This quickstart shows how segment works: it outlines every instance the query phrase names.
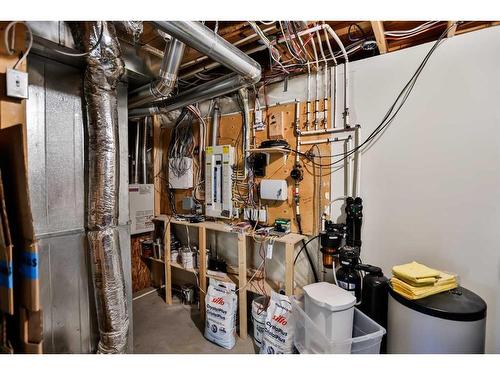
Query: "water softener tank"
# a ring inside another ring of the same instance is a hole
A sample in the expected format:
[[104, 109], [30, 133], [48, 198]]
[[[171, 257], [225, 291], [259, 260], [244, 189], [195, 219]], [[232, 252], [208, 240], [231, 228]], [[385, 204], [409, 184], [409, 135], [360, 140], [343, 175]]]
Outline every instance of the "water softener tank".
[[477, 354], [485, 352], [486, 304], [482, 298], [461, 286], [450, 291], [437, 294], [417, 300], [408, 300], [390, 289], [388, 305], [387, 353], [406, 353], [410, 354], [429, 353], [454, 354]]

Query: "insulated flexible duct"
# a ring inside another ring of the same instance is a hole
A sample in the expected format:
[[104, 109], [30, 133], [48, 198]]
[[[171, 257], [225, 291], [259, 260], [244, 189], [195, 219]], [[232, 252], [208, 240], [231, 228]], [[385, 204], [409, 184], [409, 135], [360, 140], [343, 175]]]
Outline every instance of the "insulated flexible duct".
[[129, 98], [129, 108], [135, 108], [150, 103], [155, 100], [167, 97], [171, 94], [175, 87], [177, 80], [178, 73], [182, 60], [185, 48], [185, 44], [173, 37], [172, 40], [166, 45], [162, 62], [160, 68], [158, 78], [150, 84], [141, 87], [131, 94]]
[[73, 28], [76, 39], [80, 39], [85, 51], [89, 51], [97, 42], [103, 26], [103, 36], [98, 46], [86, 57], [87, 65], [84, 82], [84, 87], [87, 111], [88, 144], [87, 153], [88, 158], [87, 237], [91, 260], [91, 269], [95, 295], [100, 339], [98, 346], [98, 353], [124, 353], [126, 349], [129, 324], [124, 282], [120, 256], [119, 234], [117, 229], [118, 207], [118, 178], [119, 174], [118, 151], [117, 85], [124, 71], [124, 67], [119, 44], [113, 24], [109, 22], [80, 22]]

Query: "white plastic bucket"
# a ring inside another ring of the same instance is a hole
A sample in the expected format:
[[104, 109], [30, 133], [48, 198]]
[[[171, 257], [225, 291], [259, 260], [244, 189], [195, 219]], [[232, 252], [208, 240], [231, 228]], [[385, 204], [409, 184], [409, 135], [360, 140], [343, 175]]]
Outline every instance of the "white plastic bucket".
[[310, 284], [304, 287], [305, 297], [305, 312], [311, 319], [325, 334], [328, 339], [334, 341], [340, 341], [352, 338], [352, 332], [354, 312], [354, 307], [356, 299], [352, 294], [337, 286], [326, 282], [319, 282], [321, 283]]
[[181, 252], [181, 256], [182, 266], [186, 269], [193, 269], [194, 267], [194, 253], [188, 248], [184, 248]]
[[252, 311], [253, 333], [253, 337], [256, 344], [260, 349], [262, 342], [262, 336], [264, 331], [265, 325], [266, 315], [266, 311], [264, 308], [265, 300], [266, 296], [262, 296], [255, 298], [252, 302]]

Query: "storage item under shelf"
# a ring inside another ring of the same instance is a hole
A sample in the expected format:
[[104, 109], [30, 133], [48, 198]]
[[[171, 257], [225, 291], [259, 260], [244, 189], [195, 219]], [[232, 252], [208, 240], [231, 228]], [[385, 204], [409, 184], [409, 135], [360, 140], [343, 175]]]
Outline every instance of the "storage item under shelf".
[[339, 341], [331, 341], [325, 335], [309, 317], [304, 310], [304, 297], [291, 297], [292, 307], [292, 314], [295, 326], [295, 332], [294, 343], [300, 354], [380, 354], [381, 342], [386, 330], [356, 308], [354, 308], [353, 338], [347, 340]]

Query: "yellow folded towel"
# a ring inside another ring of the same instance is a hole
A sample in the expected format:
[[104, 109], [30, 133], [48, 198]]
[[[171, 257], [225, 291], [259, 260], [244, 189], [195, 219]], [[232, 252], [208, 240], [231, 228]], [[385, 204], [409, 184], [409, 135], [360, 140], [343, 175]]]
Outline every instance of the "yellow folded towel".
[[391, 280], [392, 287], [394, 291], [408, 299], [412, 300], [419, 299], [438, 293], [456, 288], [458, 286], [456, 278], [454, 275], [448, 274], [440, 271], [437, 281], [434, 285], [426, 286], [413, 286], [403, 281], [396, 277], [393, 277]]
[[400, 279], [413, 286], [422, 286], [433, 285], [437, 280], [440, 274], [440, 271], [430, 268], [414, 261], [413, 262], [406, 264], [394, 266], [392, 270], [394, 276]]

